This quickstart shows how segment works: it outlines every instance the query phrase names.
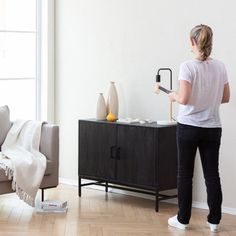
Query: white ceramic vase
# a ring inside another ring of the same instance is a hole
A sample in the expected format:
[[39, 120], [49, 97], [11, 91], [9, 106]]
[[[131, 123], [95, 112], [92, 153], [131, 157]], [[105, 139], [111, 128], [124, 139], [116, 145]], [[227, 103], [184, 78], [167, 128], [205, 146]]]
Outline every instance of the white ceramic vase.
[[111, 112], [111, 113], [115, 115], [116, 118], [118, 118], [119, 105], [118, 96], [115, 84], [115, 82], [111, 81], [110, 83], [109, 92], [108, 90], [107, 106], [107, 113]]
[[96, 119], [99, 120], [105, 120], [107, 115], [107, 109], [105, 101], [103, 94], [104, 93], [99, 93], [99, 95], [98, 99], [97, 104]]

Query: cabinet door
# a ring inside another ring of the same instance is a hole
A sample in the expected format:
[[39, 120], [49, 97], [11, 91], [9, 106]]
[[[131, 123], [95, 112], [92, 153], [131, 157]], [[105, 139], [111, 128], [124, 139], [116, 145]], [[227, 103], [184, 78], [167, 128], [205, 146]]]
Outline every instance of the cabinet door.
[[115, 172], [114, 167], [115, 169], [115, 160], [111, 158], [111, 149], [115, 146], [116, 140], [116, 125], [96, 122], [80, 121], [79, 124], [79, 175], [97, 179], [114, 179]]
[[170, 127], [160, 128], [156, 130], [156, 144], [157, 148], [156, 150], [156, 154], [158, 161], [157, 169], [156, 174], [157, 172], [157, 178], [156, 182], [158, 186], [160, 191], [164, 190], [173, 189], [177, 187], [177, 153], [176, 132], [176, 126], [172, 126]]
[[119, 125], [117, 129], [117, 147], [119, 147], [119, 157], [117, 161], [117, 181], [121, 183], [131, 184], [135, 186], [146, 187], [155, 186], [155, 158], [154, 133], [154, 129], [145, 127], [135, 126], [131, 126]]

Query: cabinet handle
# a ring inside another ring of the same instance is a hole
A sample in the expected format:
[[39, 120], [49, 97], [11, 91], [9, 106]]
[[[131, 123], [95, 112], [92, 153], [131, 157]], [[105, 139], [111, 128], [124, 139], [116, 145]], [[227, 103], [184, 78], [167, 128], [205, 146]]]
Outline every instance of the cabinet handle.
[[110, 151], [110, 158], [113, 159], [120, 160], [120, 147], [115, 146], [111, 146]]
[[111, 146], [110, 149], [110, 158], [112, 159], [116, 159], [116, 146]]

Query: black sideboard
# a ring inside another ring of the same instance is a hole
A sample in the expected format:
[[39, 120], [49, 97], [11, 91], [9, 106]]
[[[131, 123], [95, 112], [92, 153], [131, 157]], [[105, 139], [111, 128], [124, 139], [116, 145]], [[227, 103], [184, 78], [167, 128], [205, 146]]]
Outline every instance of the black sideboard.
[[[79, 158], [79, 196], [81, 196], [81, 187], [93, 184], [104, 186], [107, 193], [109, 187], [155, 195], [156, 197], [156, 211], [158, 211], [160, 200], [172, 198], [176, 197], [176, 195], [169, 196], [159, 193], [165, 190], [176, 189], [177, 181], [177, 158], [176, 135], [176, 125], [168, 126], [160, 126], [155, 123], [145, 124], [134, 123], [130, 124], [113, 122], [91, 120], [79, 120], [79, 148], [78, 152]], [[95, 181], [90, 183], [81, 183], [82, 178]]]

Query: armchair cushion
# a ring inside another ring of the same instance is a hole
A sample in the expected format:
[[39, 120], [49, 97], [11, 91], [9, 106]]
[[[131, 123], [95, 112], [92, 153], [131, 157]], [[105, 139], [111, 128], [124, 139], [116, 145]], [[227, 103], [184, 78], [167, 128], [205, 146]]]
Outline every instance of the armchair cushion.
[[10, 118], [10, 114], [8, 106], [1, 106], [0, 109], [0, 147], [4, 141], [9, 130], [11, 126]]
[[[54, 165], [55, 165], [51, 160], [47, 160], [47, 166], [45, 172], [45, 174], [43, 175], [47, 176], [54, 173], [53, 170]], [[9, 181], [8, 177], [6, 176], [5, 171], [1, 170], [0, 173], [0, 182], [5, 181]]]

